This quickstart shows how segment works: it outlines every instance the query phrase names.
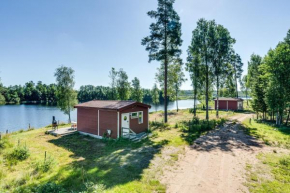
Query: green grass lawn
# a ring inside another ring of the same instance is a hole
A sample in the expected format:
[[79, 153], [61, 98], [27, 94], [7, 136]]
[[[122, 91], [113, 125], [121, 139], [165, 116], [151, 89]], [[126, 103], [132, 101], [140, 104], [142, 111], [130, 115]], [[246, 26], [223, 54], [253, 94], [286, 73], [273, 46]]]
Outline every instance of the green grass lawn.
[[[164, 187], [158, 181], [153, 178], [148, 178], [146, 171], [150, 166], [150, 162], [155, 156], [159, 154], [163, 144], [147, 139], [140, 143], [134, 143], [127, 141], [104, 141], [77, 134], [72, 135], [59, 138], [49, 135], [43, 133], [48, 129], [44, 128], [31, 131], [13, 134], [9, 136], [11, 144], [14, 146], [1, 151], [0, 160], [1, 169], [0, 170], [0, 191], [30, 192], [37, 186], [50, 182], [54, 182], [63, 188], [68, 192], [74, 191], [79, 192], [86, 189], [86, 184], [92, 183], [101, 187], [105, 187], [106, 192], [138, 192], [140, 189], [143, 192], [151, 192], [157, 190], [164, 193]], [[10, 165], [5, 158], [18, 144], [18, 140], [20, 140], [20, 146], [26, 144], [30, 154], [29, 158], [16, 164]], [[54, 162], [51, 169], [47, 172], [41, 172], [36, 169], [39, 162], [44, 162], [45, 150], [48, 156]]]
[[249, 172], [248, 180], [248, 184], [251, 192], [258, 193], [266, 193], [270, 192], [281, 193], [290, 193], [290, 155], [289, 151], [290, 147], [290, 127], [276, 127], [270, 124], [263, 123], [259, 123], [255, 121], [244, 120], [243, 124], [247, 133], [260, 139], [264, 141], [268, 145], [276, 147], [280, 147], [281, 149], [273, 151], [273, 153], [259, 154], [257, 157], [262, 163], [254, 166], [248, 165], [247, 168]]
[[280, 126], [282, 127], [276, 127], [269, 123], [270, 124], [264, 123], [258, 123], [256, 120], [255, 122], [252, 118], [251, 124], [248, 118], [248, 120], [243, 121], [243, 125], [245, 126], [245, 131], [249, 134], [264, 141], [267, 145], [282, 147], [290, 149], [290, 127]]
[[[170, 111], [169, 120], [169, 124], [164, 124], [161, 122], [162, 116], [160, 112], [150, 114], [150, 120], [156, 123], [151, 127], [152, 133], [150, 137], [138, 143], [133, 143], [126, 140], [101, 140], [90, 137], [77, 134], [61, 137], [55, 137], [44, 133], [51, 128], [44, 128], [27, 131], [22, 131], [13, 133], [6, 136], [1, 140], [0, 147], [0, 192], [53, 192], [51, 191], [60, 192], [63, 190], [66, 192], [92, 192], [96, 190], [100, 192], [165, 192], [165, 186], [158, 181], [158, 177], [162, 174], [162, 168], [167, 164], [171, 164], [178, 160], [178, 155], [184, 151], [185, 145], [192, 143], [196, 138], [205, 133], [213, 127], [213, 122], [209, 129], [204, 125], [199, 130], [195, 130], [187, 126], [189, 120], [193, 119], [193, 114], [190, 114], [188, 110], [182, 110], [177, 113], [174, 111]], [[205, 112], [200, 111], [198, 116], [203, 117]], [[226, 116], [225, 111], [220, 114]], [[155, 122], [155, 118], [161, 119]], [[215, 117], [212, 112], [211, 117]]]

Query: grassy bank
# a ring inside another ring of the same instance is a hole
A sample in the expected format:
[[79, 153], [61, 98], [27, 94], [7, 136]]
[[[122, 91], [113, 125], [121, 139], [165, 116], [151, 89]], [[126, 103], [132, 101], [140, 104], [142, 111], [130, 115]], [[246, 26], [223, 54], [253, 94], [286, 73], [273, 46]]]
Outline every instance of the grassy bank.
[[273, 152], [264, 154], [263, 152], [256, 157], [261, 161], [254, 165], [247, 165], [248, 175], [248, 185], [251, 191], [255, 193], [266, 193], [270, 192], [281, 193], [290, 193], [290, 133], [290, 127], [276, 127], [273, 125], [265, 123], [260, 123], [253, 121], [245, 120], [243, 124], [247, 133], [260, 139], [266, 144], [270, 146], [277, 147], [277, 149], [274, 148]]
[[[155, 120], [154, 116], [159, 117], [159, 112], [150, 114], [152, 133], [150, 137], [138, 143], [133, 143], [126, 140], [100, 140], [78, 134], [62, 137], [56, 137], [44, 134], [49, 128], [44, 128], [27, 131], [22, 131], [10, 134], [1, 140], [3, 143], [0, 148], [0, 192], [78, 192], [165, 192], [165, 186], [158, 181], [159, 176], [162, 175], [162, 168], [168, 164], [172, 164], [178, 160], [178, 155], [184, 152], [184, 146], [193, 142], [196, 138], [205, 133], [221, 122], [219, 121], [212, 121], [209, 123], [205, 123], [201, 120], [192, 120], [193, 115], [186, 110], [183, 110], [177, 113], [169, 112], [175, 116], [169, 117], [170, 123], [166, 124]], [[198, 116], [203, 116], [204, 112], [200, 111]]]
[[245, 126], [245, 130], [248, 134], [260, 139], [265, 142], [265, 144], [273, 146], [282, 147], [290, 149], [290, 128], [288, 127], [283, 126], [279, 127], [274, 126], [272, 123], [259, 123], [253, 119], [252, 118], [251, 123], [249, 119], [243, 122], [244, 126]]

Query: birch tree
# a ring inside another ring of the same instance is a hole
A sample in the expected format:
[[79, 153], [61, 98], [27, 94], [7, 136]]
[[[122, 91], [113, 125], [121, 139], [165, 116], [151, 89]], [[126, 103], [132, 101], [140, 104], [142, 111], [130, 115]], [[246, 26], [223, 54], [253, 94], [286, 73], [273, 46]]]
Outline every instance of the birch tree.
[[57, 105], [60, 110], [64, 112], [64, 114], [68, 115], [69, 119], [69, 123], [71, 123], [71, 112], [76, 104], [78, 103], [77, 98], [77, 94], [74, 88], [75, 83], [74, 78], [75, 78], [74, 74], [74, 70], [72, 68], [64, 66], [60, 66], [62, 67], [57, 68], [54, 75], [56, 79], [57, 87], [56, 95], [57, 101]]

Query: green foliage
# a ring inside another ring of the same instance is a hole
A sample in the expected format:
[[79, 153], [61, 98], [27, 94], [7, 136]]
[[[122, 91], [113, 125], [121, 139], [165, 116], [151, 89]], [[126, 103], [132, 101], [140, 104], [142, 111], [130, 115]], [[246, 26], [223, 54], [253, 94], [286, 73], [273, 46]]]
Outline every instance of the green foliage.
[[158, 104], [159, 102], [159, 92], [156, 82], [153, 87], [151, 92], [152, 92], [151, 96], [152, 94], [152, 100], [153, 104]]
[[27, 159], [30, 155], [29, 150], [27, 147], [19, 146], [16, 147], [10, 152], [5, 156], [10, 165], [14, 165], [17, 164], [18, 161], [22, 161]]
[[0, 92], [0, 105], [4, 105], [6, 102], [5, 98]]
[[[56, 86], [57, 85], [53, 84], [48, 85], [44, 84], [40, 81], [36, 84], [32, 81], [25, 83], [25, 85], [24, 86], [18, 85], [10, 86], [6, 88], [7, 87], [0, 86], [0, 95], [1, 95], [3, 95], [5, 99], [5, 103], [12, 104], [36, 102], [37, 103], [50, 103], [54, 104], [56, 101]], [[0, 96], [0, 100], [1, 100], [1, 96]]]
[[79, 193], [100, 193], [105, 192], [105, 188], [106, 189], [105, 185], [101, 184], [95, 184], [92, 182], [86, 182], [85, 184], [86, 190]]
[[48, 156], [44, 161], [39, 161], [35, 163], [35, 171], [42, 173], [45, 173], [51, 170], [56, 163], [53, 157], [52, 156]]
[[152, 130], [156, 129], [163, 130], [167, 129], [171, 126], [167, 123], [155, 121], [151, 121], [153, 122], [150, 122], [150, 126], [151, 130]]
[[121, 100], [128, 100], [130, 96], [130, 82], [128, 80], [128, 76], [126, 72], [122, 69], [120, 69], [118, 73], [116, 84], [116, 86], [118, 94], [118, 98]]
[[139, 79], [136, 76], [132, 81], [132, 87], [131, 96], [132, 100], [139, 102], [143, 102], [143, 90], [141, 88]]
[[0, 136], [2, 137], [0, 141], [0, 154], [2, 150], [6, 148], [13, 146], [12, 145], [10, 141], [10, 137], [11, 136], [7, 135], [2, 136], [4, 135]]
[[[270, 192], [285, 193], [289, 193], [290, 191], [290, 157], [289, 155], [278, 155], [270, 153], [266, 154], [259, 154], [258, 157], [263, 163], [265, 165], [269, 168], [273, 177], [274, 178], [270, 179], [263, 177], [264, 171], [255, 171], [251, 170], [251, 180], [249, 184], [251, 192], [258, 193], [266, 193]], [[262, 175], [259, 174], [261, 173]]]
[[56, 92], [57, 100], [57, 105], [60, 109], [62, 111], [69, 116], [69, 122], [71, 122], [71, 119], [70, 114], [76, 104], [78, 103], [77, 98], [77, 94], [74, 90], [75, 81], [74, 80], [74, 71], [73, 69], [69, 67], [62, 66], [58, 68], [57, 68], [54, 75], [56, 79], [57, 85], [57, 94]]
[[[170, 60], [174, 59], [178, 59], [182, 51], [178, 48], [182, 45], [181, 34], [181, 27], [180, 18], [177, 13], [173, 8], [174, 0], [158, 0], [158, 4], [157, 11], [149, 11], [148, 14], [149, 17], [155, 19], [155, 22], [150, 25], [150, 35], [142, 39], [141, 45], [147, 46], [145, 50], [149, 52], [149, 62], [154, 60], [161, 61], [161, 70], [164, 65], [164, 78], [162, 82], [165, 84], [162, 86], [164, 89], [164, 97], [165, 103], [167, 103], [168, 97], [167, 91], [168, 87], [167, 85], [168, 77], [168, 67], [170, 63]], [[167, 109], [165, 105], [164, 114], [164, 119], [167, 123]]]
[[114, 96], [112, 95], [117, 96], [117, 94], [112, 94], [112, 89], [109, 87], [102, 86], [84, 85], [86, 86], [81, 86], [79, 91], [78, 92], [78, 97], [77, 97], [79, 101], [84, 102], [85, 102], [98, 99], [99, 100], [104, 100], [115, 99], [111, 97]]
[[248, 69], [247, 84], [250, 86], [252, 99], [251, 101], [251, 105], [254, 111], [257, 112], [261, 112], [265, 113], [267, 110], [267, 106], [265, 100], [265, 94], [267, 86], [266, 87], [267, 81], [266, 83], [267, 80], [263, 77], [264, 73], [261, 68], [262, 63], [263, 61], [261, 57], [257, 55], [253, 54], [252, 53], [250, 61], [248, 63]]
[[65, 189], [53, 182], [49, 182], [47, 183], [42, 185], [37, 188], [36, 192], [39, 193], [65, 193], [68, 191], [65, 191]]
[[108, 99], [115, 100], [118, 98], [117, 88], [116, 90], [117, 84], [117, 78], [118, 72], [114, 69], [116, 68], [112, 68], [110, 72], [109, 73], [109, 78], [111, 79], [110, 83], [110, 87], [111, 89], [109, 94], [110, 95], [106, 96], [110, 98]]
[[2, 180], [6, 175], [5, 170], [4, 172], [3, 168], [0, 168], [0, 180]]
[[204, 120], [200, 121], [198, 117], [192, 117], [194, 118], [190, 121], [186, 122], [183, 123], [182, 130], [183, 134], [181, 135], [182, 137], [187, 143], [192, 144], [198, 137], [204, 133], [209, 131], [213, 129], [217, 126], [223, 125], [226, 121], [226, 119], [219, 119], [215, 120], [215, 119], [208, 121]]
[[262, 140], [266, 144], [272, 146], [284, 147], [290, 149], [290, 131], [289, 127], [284, 127], [286, 126], [281, 127], [277, 127], [273, 124], [269, 123], [258, 123], [257, 120], [252, 120], [250, 123], [249, 120], [245, 120], [243, 123], [245, 127], [244, 128], [247, 134], [254, 136]]
[[[242, 63], [239, 55], [234, 53], [233, 46], [235, 40], [230, 35], [229, 31], [221, 25], [216, 24], [215, 20], [208, 21], [204, 19], [200, 19], [197, 23], [197, 27], [193, 30], [191, 43], [188, 49], [187, 65], [187, 69], [190, 73], [191, 78], [194, 91], [194, 99], [196, 99], [200, 96], [205, 95], [206, 115], [206, 119], [209, 120], [208, 104], [212, 90], [215, 86], [217, 90], [217, 96], [219, 96], [219, 89], [225, 86], [229, 87], [229, 84], [237, 92], [237, 79], [240, 78], [242, 71]], [[194, 104], [194, 113], [196, 116], [196, 108]], [[233, 85], [235, 81], [235, 87]]]
[[183, 83], [186, 81], [185, 74], [184, 74], [182, 66], [183, 64], [180, 58], [176, 60], [175, 59], [171, 65], [169, 65], [169, 77], [168, 81], [169, 85], [171, 85], [175, 93], [174, 96], [176, 97], [174, 97], [176, 101], [177, 105], [177, 112], [178, 110], [178, 94]]

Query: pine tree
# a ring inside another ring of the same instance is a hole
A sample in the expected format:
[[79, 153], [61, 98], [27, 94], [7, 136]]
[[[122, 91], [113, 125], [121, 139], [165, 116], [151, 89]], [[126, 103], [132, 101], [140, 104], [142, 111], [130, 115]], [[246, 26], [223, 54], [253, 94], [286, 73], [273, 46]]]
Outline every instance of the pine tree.
[[164, 122], [167, 122], [167, 103], [168, 99], [167, 92], [168, 70], [169, 60], [173, 57], [178, 58], [181, 53], [180, 47], [182, 43], [181, 36], [181, 26], [180, 19], [177, 13], [173, 8], [174, 0], [158, 0], [158, 6], [157, 11], [149, 11], [148, 16], [156, 20], [156, 22], [151, 24], [150, 27], [151, 34], [147, 37], [143, 38], [141, 44], [147, 47], [145, 48], [149, 53], [149, 62], [154, 60], [163, 62], [164, 66]]

